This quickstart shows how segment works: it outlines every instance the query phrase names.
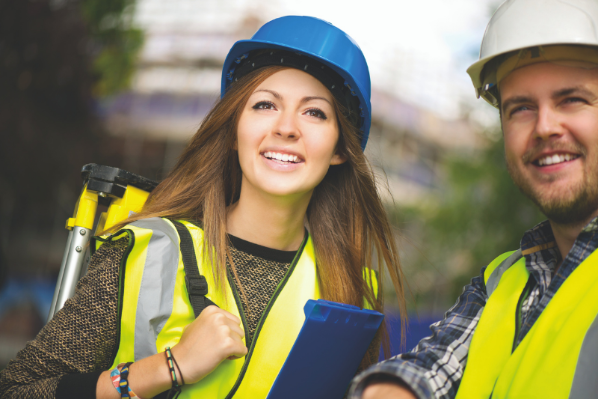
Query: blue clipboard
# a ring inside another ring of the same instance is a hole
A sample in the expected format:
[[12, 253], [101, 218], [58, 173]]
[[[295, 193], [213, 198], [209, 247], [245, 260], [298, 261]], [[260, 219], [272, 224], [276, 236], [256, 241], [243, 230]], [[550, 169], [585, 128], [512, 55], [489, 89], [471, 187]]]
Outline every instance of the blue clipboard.
[[376, 311], [364, 309], [349, 305], [318, 299], [320, 300], [308, 300], [304, 308], [306, 318], [301, 330], [285, 362], [268, 394], [267, 399], [331, 399], [342, 398], [383, 319], [384, 315]]

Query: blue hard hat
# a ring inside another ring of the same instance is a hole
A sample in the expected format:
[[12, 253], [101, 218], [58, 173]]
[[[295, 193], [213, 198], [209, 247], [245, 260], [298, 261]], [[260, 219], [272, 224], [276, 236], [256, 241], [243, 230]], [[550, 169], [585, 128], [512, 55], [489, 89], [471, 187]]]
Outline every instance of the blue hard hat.
[[250, 40], [242, 40], [235, 43], [226, 57], [223, 68], [221, 88], [222, 97], [231, 83], [231, 79], [236, 68], [242, 60], [247, 58], [251, 51], [268, 49], [283, 50], [310, 57], [329, 68], [340, 76], [345, 91], [358, 98], [359, 127], [362, 132], [361, 148], [365, 149], [369, 134], [371, 122], [371, 86], [368, 67], [364, 56], [361, 50], [354, 40], [344, 32], [331, 24], [318, 18], [303, 16], [285, 16], [271, 21], [262, 26], [253, 36]]

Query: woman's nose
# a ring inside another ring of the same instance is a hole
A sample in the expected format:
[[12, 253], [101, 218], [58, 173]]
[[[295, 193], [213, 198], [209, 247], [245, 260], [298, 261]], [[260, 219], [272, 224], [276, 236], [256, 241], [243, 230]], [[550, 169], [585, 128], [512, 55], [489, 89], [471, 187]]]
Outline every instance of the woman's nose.
[[282, 112], [279, 118], [275, 127], [274, 134], [282, 138], [295, 139], [299, 137], [299, 133], [298, 122], [296, 116], [293, 112]]

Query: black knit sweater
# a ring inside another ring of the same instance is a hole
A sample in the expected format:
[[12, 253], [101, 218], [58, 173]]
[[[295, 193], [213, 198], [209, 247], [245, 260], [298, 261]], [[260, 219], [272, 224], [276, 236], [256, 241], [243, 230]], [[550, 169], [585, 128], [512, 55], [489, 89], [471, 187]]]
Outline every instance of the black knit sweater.
[[[125, 238], [101, 246], [92, 258], [86, 276], [78, 283], [76, 293], [41, 331], [36, 338], [25, 347], [0, 375], [0, 398], [94, 398], [98, 376], [112, 365], [116, 351], [118, 314], [117, 309], [119, 265], [128, 243]], [[288, 269], [295, 255], [295, 251], [280, 251], [253, 244], [229, 235], [231, 255], [237, 272], [238, 280], [233, 281], [241, 295], [250, 341], [260, 318], [269, 300]]]

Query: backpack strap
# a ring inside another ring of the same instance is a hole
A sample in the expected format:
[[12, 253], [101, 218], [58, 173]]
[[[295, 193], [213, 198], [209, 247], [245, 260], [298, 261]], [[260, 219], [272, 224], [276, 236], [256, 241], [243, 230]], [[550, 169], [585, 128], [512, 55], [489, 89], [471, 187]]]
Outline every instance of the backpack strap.
[[505, 271], [518, 261], [522, 256], [521, 248], [514, 252], [504, 260], [493, 270], [486, 283], [486, 289], [488, 298], [496, 288], [501, 278]]
[[192, 306], [196, 319], [206, 307], [211, 305], [218, 306], [206, 296], [208, 291], [208, 284], [204, 276], [200, 275], [197, 263], [193, 240], [189, 231], [185, 225], [178, 221], [171, 220], [178, 232], [180, 239], [180, 249], [182, 256], [183, 263], [185, 271], [185, 280], [190, 302]]

